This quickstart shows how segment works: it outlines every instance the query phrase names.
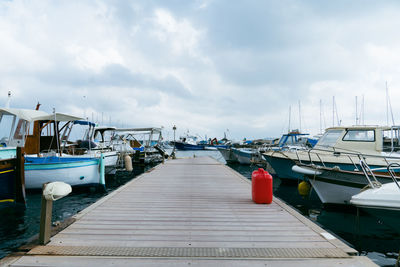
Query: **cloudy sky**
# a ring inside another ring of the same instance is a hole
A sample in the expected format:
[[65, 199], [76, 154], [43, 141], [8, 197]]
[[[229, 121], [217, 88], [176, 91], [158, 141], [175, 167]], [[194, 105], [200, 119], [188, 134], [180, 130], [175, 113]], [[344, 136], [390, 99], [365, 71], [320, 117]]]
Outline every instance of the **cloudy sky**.
[[42, 104], [42, 110], [51, 112], [54, 107], [58, 111], [91, 118], [101, 123], [127, 127], [164, 126], [166, 136], [172, 136], [172, 126], [176, 124], [178, 136], [188, 130], [193, 134], [221, 138], [227, 130], [230, 137], [238, 139], [245, 137], [249, 139], [278, 136], [289, 129], [289, 107], [291, 107], [291, 126], [316, 135], [323, 128], [332, 126], [332, 103], [335, 96], [338, 118], [344, 126], [356, 123], [356, 98], [357, 96], [359, 117], [364, 103], [364, 124], [386, 124], [386, 81], [388, 85], [395, 123], [400, 124], [400, 1], [340, 0], [336, 1], [266, 0], [242, 1], [220, 0], [166, 1], [85, 0], [55, 1], [14, 1], [0, 0], [0, 103], [6, 103], [8, 90], [12, 92], [11, 107], [33, 109], [38, 101]]

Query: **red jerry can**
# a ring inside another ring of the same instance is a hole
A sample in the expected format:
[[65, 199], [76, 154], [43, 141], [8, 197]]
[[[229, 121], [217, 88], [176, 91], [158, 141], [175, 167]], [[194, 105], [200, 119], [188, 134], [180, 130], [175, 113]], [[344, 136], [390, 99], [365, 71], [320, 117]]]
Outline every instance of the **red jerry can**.
[[273, 182], [272, 177], [268, 172], [261, 168], [252, 172], [252, 199], [255, 203], [260, 204], [269, 204], [272, 202], [273, 196]]

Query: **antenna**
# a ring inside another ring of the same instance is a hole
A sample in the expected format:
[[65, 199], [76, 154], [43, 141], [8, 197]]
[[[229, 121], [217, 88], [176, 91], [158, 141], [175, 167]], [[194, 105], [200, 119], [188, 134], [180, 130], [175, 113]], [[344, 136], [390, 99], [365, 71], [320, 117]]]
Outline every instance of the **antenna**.
[[8, 97], [7, 101], [5, 105], [6, 108], [10, 108], [11, 95], [11, 91], [8, 91]]
[[332, 116], [333, 128], [335, 125], [335, 115], [334, 117], [335, 111], [335, 96], [333, 96], [332, 107]]

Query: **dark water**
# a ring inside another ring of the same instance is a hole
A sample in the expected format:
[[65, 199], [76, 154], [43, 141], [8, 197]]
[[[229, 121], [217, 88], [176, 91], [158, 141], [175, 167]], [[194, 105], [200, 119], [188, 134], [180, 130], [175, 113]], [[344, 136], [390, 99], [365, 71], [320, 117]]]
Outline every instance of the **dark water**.
[[[286, 183], [274, 177], [274, 196], [278, 197], [328, 231], [344, 240], [349, 245], [368, 257], [380, 266], [394, 266], [400, 247], [400, 235], [378, 219], [360, 211], [358, 217], [356, 209], [337, 207], [324, 207], [313, 190], [307, 197], [302, 197], [298, 192], [296, 183]], [[31, 237], [39, 232], [40, 203], [41, 197], [40, 193], [28, 193], [28, 205], [26, 209], [6, 209], [0, 210], [0, 258], [15, 250], [26, 242]], [[75, 214], [118, 187], [142, 173], [145, 169], [137, 169], [133, 173], [119, 172], [113, 177], [107, 177], [108, 188], [106, 193], [96, 192], [75, 192], [64, 198], [54, 202], [53, 213], [53, 221], [61, 221]], [[206, 155], [211, 156], [222, 162], [225, 162], [218, 151], [177, 151], [177, 157], [185, 157], [202, 156]], [[243, 175], [250, 179], [252, 171], [259, 167], [234, 164], [229, 166]]]

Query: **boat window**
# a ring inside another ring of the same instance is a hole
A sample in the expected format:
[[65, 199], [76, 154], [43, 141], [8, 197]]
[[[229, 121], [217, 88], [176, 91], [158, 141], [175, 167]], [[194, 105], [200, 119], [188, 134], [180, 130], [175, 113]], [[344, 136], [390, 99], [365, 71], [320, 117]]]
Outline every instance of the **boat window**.
[[343, 131], [344, 130], [329, 130], [320, 138], [317, 144], [320, 146], [322, 146], [331, 147], [335, 145], [339, 137], [342, 135]]
[[348, 130], [343, 138], [343, 141], [353, 141], [370, 142], [374, 142], [375, 140], [375, 131], [373, 130]]
[[10, 141], [12, 140], [14, 132], [15, 132], [16, 122], [15, 124], [16, 117], [13, 115], [3, 114], [1, 117], [0, 137], [0, 146], [10, 146]]
[[387, 152], [391, 152], [396, 151], [396, 152], [400, 150], [400, 141], [399, 143], [400, 135], [400, 129], [396, 128], [397, 129], [386, 130], [382, 132], [383, 136], [383, 151]]

